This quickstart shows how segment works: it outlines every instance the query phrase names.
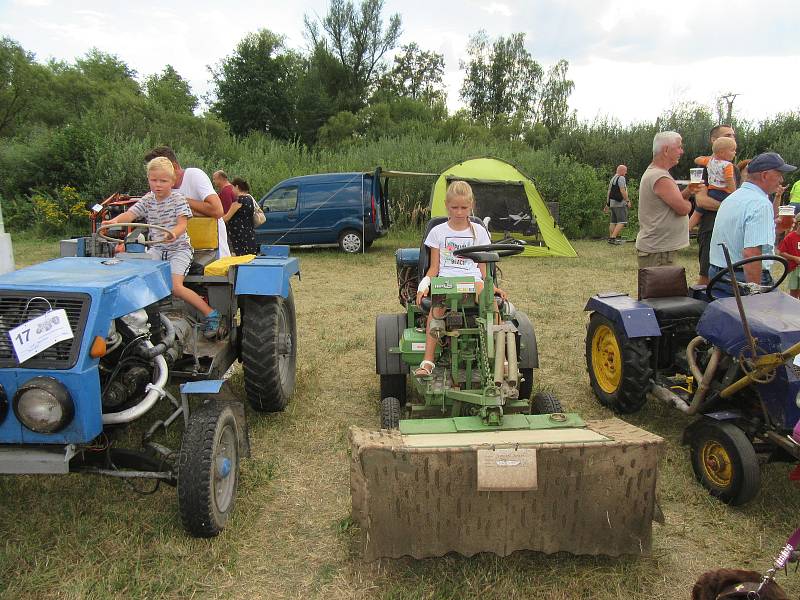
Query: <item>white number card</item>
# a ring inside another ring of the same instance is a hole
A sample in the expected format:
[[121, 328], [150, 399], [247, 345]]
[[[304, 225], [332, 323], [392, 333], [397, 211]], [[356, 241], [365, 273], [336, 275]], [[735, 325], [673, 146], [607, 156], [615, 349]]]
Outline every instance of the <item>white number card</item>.
[[9, 335], [19, 362], [22, 363], [57, 343], [74, 337], [64, 308], [50, 311], [10, 330]]

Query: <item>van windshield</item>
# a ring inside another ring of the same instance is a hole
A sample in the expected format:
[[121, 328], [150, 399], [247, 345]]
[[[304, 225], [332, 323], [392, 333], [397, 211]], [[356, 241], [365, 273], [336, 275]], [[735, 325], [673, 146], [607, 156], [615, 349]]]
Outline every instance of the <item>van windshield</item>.
[[275, 190], [264, 198], [261, 202], [262, 207], [272, 212], [279, 211], [287, 211], [296, 210], [298, 189], [295, 185], [291, 187], [286, 187]]

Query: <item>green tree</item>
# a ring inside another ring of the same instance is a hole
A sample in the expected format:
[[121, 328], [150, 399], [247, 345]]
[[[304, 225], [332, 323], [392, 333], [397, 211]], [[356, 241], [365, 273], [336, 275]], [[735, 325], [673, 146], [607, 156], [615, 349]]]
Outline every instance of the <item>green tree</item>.
[[169, 63], [160, 74], [153, 74], [147, 77], [144, 85], [147, 96], [154, 104], [162, 107], [167, 111], [186, 114], [192, 114], [198, 103], [197, 97], [192, 94], [190, 85]]
[[232, 55], [223, 59], [217, 67], [211, 70], [214, 90], [210, 109], [227, 122], [232, 132], [238, 135], [244, 135], [252, 131], [267, 132], [274, 137], [284, 139], [292, 138], [297, 132], [296, 118], [297, 84], [304, 68], [302, 56], [285, 48], [284, 37], [262, 28], [258, 32], [249, 34], [240, 41]]
[[33, 54], [26, 51], [15, 41], [7, 37], [2, 37], [0, 41], [0, 137], [13, 133], [15, 127], [29, 116], [35, 103], [36, 98], [43, 90], [43, 84], [46, 79], [46, 71], [42, 66], [35, 63]]
[[462, 98], [468, 105], [473, 118], [491, 124], [504, 117], [513, 117], [526, 121], [535, 115], [537, 104], [537, 97], [543, 74], [542, 68], [532, 57], [524, 45], [525, 33], [513, 34], [507, 38], [501, 37], [491, 44], [484, 30], [479, 30], [470, 40], [468, 47], [469, 61], [460, 63], [466, 74], [460, 92]]
[[568, 99], [574, 88], [574, 82], [566, 78], [569, 65], [568, 61], [561, 59], [548, 71], [548, 78], [538, 94], [538, 105], [535, 110], [534, 121], [543, 124], [552, 134], [557, 133], [562, 126], [566, 124], [569, 112]]
[[343, 0], [332, 0], [327, 14], [321, 21], [321, 31], [319, 22], [312, 20], [307, 14], [304, 19], [307, 35], [311, 42], [313, 48], [321, 47], [329, 51], [343, 67], [347, 77], [346, 84], [348, 91], [349, 106], [339, 106], [353, 112], [363, 107], [369, 94], [370, 87], [375, 83], [383, 66], [383, 56], [395, 46], [401, 32], [401, 19], [399, 14], [394, 14], [389, 17], [388, 24], [384, 25], [382, 14], [385, 0], [363, 0], [357, 10], [352, 2]]
[[393, 67], [382, 79], [381, 86], [388, 95], [422, 101], [431, 106], [437, 103], [444, 103], [446, 99], [446, 94], [443, 86], [444, 58], [442, 54], [421, 50], [417, 44], [413, 43], [401, 47], [400, 53], [395, 56]]

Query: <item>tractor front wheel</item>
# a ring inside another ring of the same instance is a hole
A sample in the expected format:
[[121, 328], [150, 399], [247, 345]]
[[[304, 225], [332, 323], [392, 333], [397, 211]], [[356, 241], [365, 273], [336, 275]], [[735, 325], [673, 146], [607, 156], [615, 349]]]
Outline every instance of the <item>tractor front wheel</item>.
[[396, 429], [399, 427], [399, 423], [401, 410], [400, 402], [397, 398], [391, 397], [386, 397], [381, 400], [381, 429]]
[[293, 393], [295, 385], [297, 343], [295, 311], [292, 291], [290, 287], [286, 298], [279, 296], [243, 296], [240, 302], [242, 313], [242, 330], [241, 359], [243, 366], [245, 390], [249, 402], [253, 409], [262, 412], [274, 412], [283, 410]]
[[646, 396], [653, 373], [650, 363], [651, 351], [644, 339], [630, 339], [622, 332], [618, 331], [612, 321], [599, 313], [593, 313], [590, 318], [586, 339], [586, 359], [591, 385], [600, 402], [615, 412], [624, 414], [638, 411], [646, 402]]
[[211, 401], [201, 406], [191, 414], [188, 425], [184, 431], [179, 455], [177, 491], [179, 507], [183, 525], [190, 534], [197, 537], [214, 537], [222, 531], [233, 508], [238, 485], [239, 467], [239, 436], [235, 417], [230, 405]]
[[692, 465], [696, 477], [712, 496], [727, 504], [742, 505], [753, 499], [758, 493], [760, 486], [760, 469], [754, 447], [743, 431], [732, 423], [709, 421], [693, 428], [689, 436]]
[[559, 413], [563, 412], [562, 406], [558, 398], [551, 393], [539, 392], [534, 395], [532, 402], [532, 409], [531, 413], [539, 415], [544, 414]]

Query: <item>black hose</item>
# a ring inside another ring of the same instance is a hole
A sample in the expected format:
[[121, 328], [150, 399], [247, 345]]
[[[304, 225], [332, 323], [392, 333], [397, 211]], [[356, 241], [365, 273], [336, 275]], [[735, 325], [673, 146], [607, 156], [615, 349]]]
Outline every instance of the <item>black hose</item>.
[[137, 345], [134, 351], [135, 354], [146, 359], [150, 360], [162, 354], [174, 344], [176, 332], [172, 323], [165, 315], [160, 315], [160, 319], [164, 327], [165, 331], [162, 341], [154, 346], [149, 347], [143, 342]]

